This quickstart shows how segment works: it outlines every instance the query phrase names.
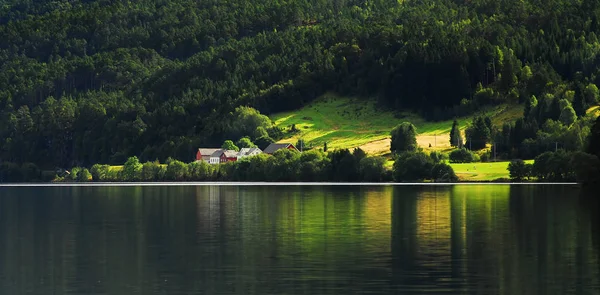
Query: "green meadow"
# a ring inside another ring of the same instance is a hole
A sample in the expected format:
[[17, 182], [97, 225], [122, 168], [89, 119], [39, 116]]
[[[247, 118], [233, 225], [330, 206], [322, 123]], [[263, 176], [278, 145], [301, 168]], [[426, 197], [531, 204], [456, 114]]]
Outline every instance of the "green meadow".
[[[509, 178], [508, 166], [510, 162], [479, 162], [477, 163], [453, 163], [449, 164], [454, 170], [456, 174], [461, 181], [492, 181], [501, 178]], [[527, 160], [526, 163], [532, 164], [534, 160]]]
[[[329, 149], [348, 148], [360, 147], [370, 154], [387, 154], [389, 150], [389, 133], [394, 127], [402, 122], [407, 121], [415, 125], [419, 134], [417, 140], [420, 146], [426, 149], [439, 150], [447, 150], [451, 148], [448, 139], [452, 121], [428, 122], [416, 114], [407, 112], [396, 113], [378, 106], [375, 100], [358, 99], [347, 97], [341, 97], [334, 94], [326, 94], [308, 105], [296, 111], [275, 114], [270, 117], [276, 125], [288, 131], [293, 124], [298, 131], [280, 141], [295, 143], [302, 137], [307, 146], [322, 147], [326, 141]], [[484, 113], [490, 116], [496, 125], [509, 120], [513, 120], [522, 114], [522, 106], [502, 106], [486, 109]], [[472, 117], [457, 118], [461, 129], [463, 129], [472, 121]]]

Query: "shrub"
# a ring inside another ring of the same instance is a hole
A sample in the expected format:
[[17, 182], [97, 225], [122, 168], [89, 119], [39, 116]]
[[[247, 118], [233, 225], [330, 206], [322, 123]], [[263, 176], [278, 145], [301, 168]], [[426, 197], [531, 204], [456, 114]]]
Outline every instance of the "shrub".
[[75, 179], [79, 182], [89, 182], [91, 179], [92, 181], [92, 176], [88, 169], [86, 168], [82, 168], [77, 174], [77, 179]]
[[64, 177], [66, 181], [77, 181], [77, 179], [79, 172], [83, 169], [80, 167], [73, 167], [69, 173]]
[[562, 150], [558, 150], [557, 152], [545, 152], [537, 156], [534, 161], [533, 168], [533, 175], [542, 181], [572, 181], [576, 179], [576, 175], [572, 166], [571, 158], [569, 154]]
[[221, 147], [223, 149], [230, 150], [239, 151], [239, 147], [234, 144], [233, 141], [229, 140], [225, 140]]
[[91, 167], [91, 168], [90, 172], [92, 176], [92, 180], [95, 181], [107, 181], [107, 176], [109, 173], [110, 166], [108, 165], [104, 165], [96, 164]]
[[188, 174], [188, 165], [182, 162], [177, 160], [173, 160], [173, 161], [169, 163], [167, 167], [165, 176], [167, 180], [178, 181], [185, 180]]
[[404, 152], [398, 156], [394, 164], [393, 169], [394, 180], [399, 182], [406, 181], [419, 181], [431, 178], [431, 172], [434, 165], [432, 159], [422, 152]]
[[123, 166], [123, 167], [119, 176], [121, 176], [119, 178], [124, 181], [139, 181], [141, 178], [141, 174], [143, 165], [139, 162], [138, 158], [134, 156], [129, 158], [128, 159]]
[[141, 180], [146, 181], [157, 181], [162, 180], [162, 179], [164, 175], [164, 167], [160, 165], [161, 164], [157, 161], [153, 161], [155, 162], [147, 162], [142, 165], [141, 176]]
[[416, 127], [412, 124], [407, 122], [403, 122], [394, 128], [391, 132], [391, 145], [390, 149], [392, 153], [399, 153], [407, 151], [414, 151], [417, 149], [416, 134]]
[[531, 165], [527, 165], [524, 161], [520, 159], [516, 159], [516, 160], [511, 161], [508, 166], [509, 173], [511, 181], [515, 181], [519, 182], [529, 178], [531, 175]]
[[385, 166], [386, 159], [382, 157], [365, 157], [360, 160], [359, 165], [360, 176], [362, 181], [371, 182], [377, 182], [381, 181], [385, 171]]
[[442, 163], [438, 163], [433, 166], [431, 174], [431, 177], [434, 181], [439, 182], [457, 182], [458, 178], [455, 173], [452, 167], [446, 164]]
[[237, 141], [236, 146], [239, 148], [253, 148], [257, 146], [251, 141], [249, 137], [242, 137]]
[[447, 159], [447, 155], [442, 153], [438, 151], [432, 151], [429, 155], [434, 164], [440, 163], [444, 160]]
[[581, 183], [588, 184], [593, 183], [597, 184], [600, 183], [600, 161], [597, 156], [582, 152], [576, 152], [571, 155], [570, 164], [573, 168], [576, 176], [576, 180]]
[[188, 173], [189, 171], [188, 177], [190, 180], [201, 181], [210, 179], [212, 169], [211, 165], [203, 161], [198, 161], [200, 162], [194, 162], [189, 164], [188, 167]]
[[122, 181], [122, 179], [120, 179], [120, 171], [115, 169], [108, 169], [107, 174], [106, 172], [106, 177], [105, 181], [114, 182]]
[[452, 151], [449, 155], [450, 162], [453, 163], [467, 163], [476, 162], [480, 159], [477, 155], [470, 151], [464, 148], [460, 148], [462, 149], [457, 149]]

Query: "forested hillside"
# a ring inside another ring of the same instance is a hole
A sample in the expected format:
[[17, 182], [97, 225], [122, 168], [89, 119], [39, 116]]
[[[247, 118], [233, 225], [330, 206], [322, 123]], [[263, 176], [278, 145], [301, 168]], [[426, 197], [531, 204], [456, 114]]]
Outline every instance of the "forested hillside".
[[[567, 130], [578, 120], [562, 114], [570, 106], [579, 117], [598, 100], [600, 34], [600, 3], [595, 0], [568, 1], [564, 0], [405, 0], [205, 0], [73, 1], [0, 0], [0, 162], [33, 163], [43, 168], [90, 166], [95, 163], [122, 163], [130, 156], [137, 155], [142, 161], [171, 158], [190, 161], [197, 146], [218, 146], [230, 136], [234, 110], [241, 105], [251, 106], [266, 114], [298, 108], [327, 91], [373, 99], [393, 109], [410, 109], [430, 120], [450, 119], [458, 115], [473, 113], [483, 105], [506, 103], [527, 103], [525, 118], [501, 132], [507, 139], [505, 153], [524, 153], [513, 149], [534, 136], [549, 119], [563, 122]], [[276, 137], [277, 130], [269, 130], [269, 135]]]

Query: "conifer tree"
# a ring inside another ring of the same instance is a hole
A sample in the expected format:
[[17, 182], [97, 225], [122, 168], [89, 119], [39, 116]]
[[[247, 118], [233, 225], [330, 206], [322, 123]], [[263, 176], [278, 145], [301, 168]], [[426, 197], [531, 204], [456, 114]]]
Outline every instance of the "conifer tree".
[[462, 147], [463, 143], [463, 142], [458, 125], [458, 124], [457, 120], [454, 120], [451, 130], [450, 135], [450, 140], [451, 146], [456, 147]]

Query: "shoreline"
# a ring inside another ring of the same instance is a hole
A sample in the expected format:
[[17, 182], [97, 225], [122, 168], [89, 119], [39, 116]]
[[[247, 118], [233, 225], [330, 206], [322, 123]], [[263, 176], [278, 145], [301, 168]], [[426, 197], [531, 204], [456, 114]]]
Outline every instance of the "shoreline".
[[357, 182], [353, 183], [343, 182], [90, 182], [86, 183], [78, 182], [62, 182], [58, 183], [12, 183], [0, 184], [0, 188], [3, 187], [98, 187], [121, 186], [128, 186], [132, 187], [137, 186], [444, 186], [467, 185], [574, 185], [576, 186], [581, 184], [574, 182], [483, 182], [470, 182], [438, 183], [417, 182], [409, 183], [379, 183]]

